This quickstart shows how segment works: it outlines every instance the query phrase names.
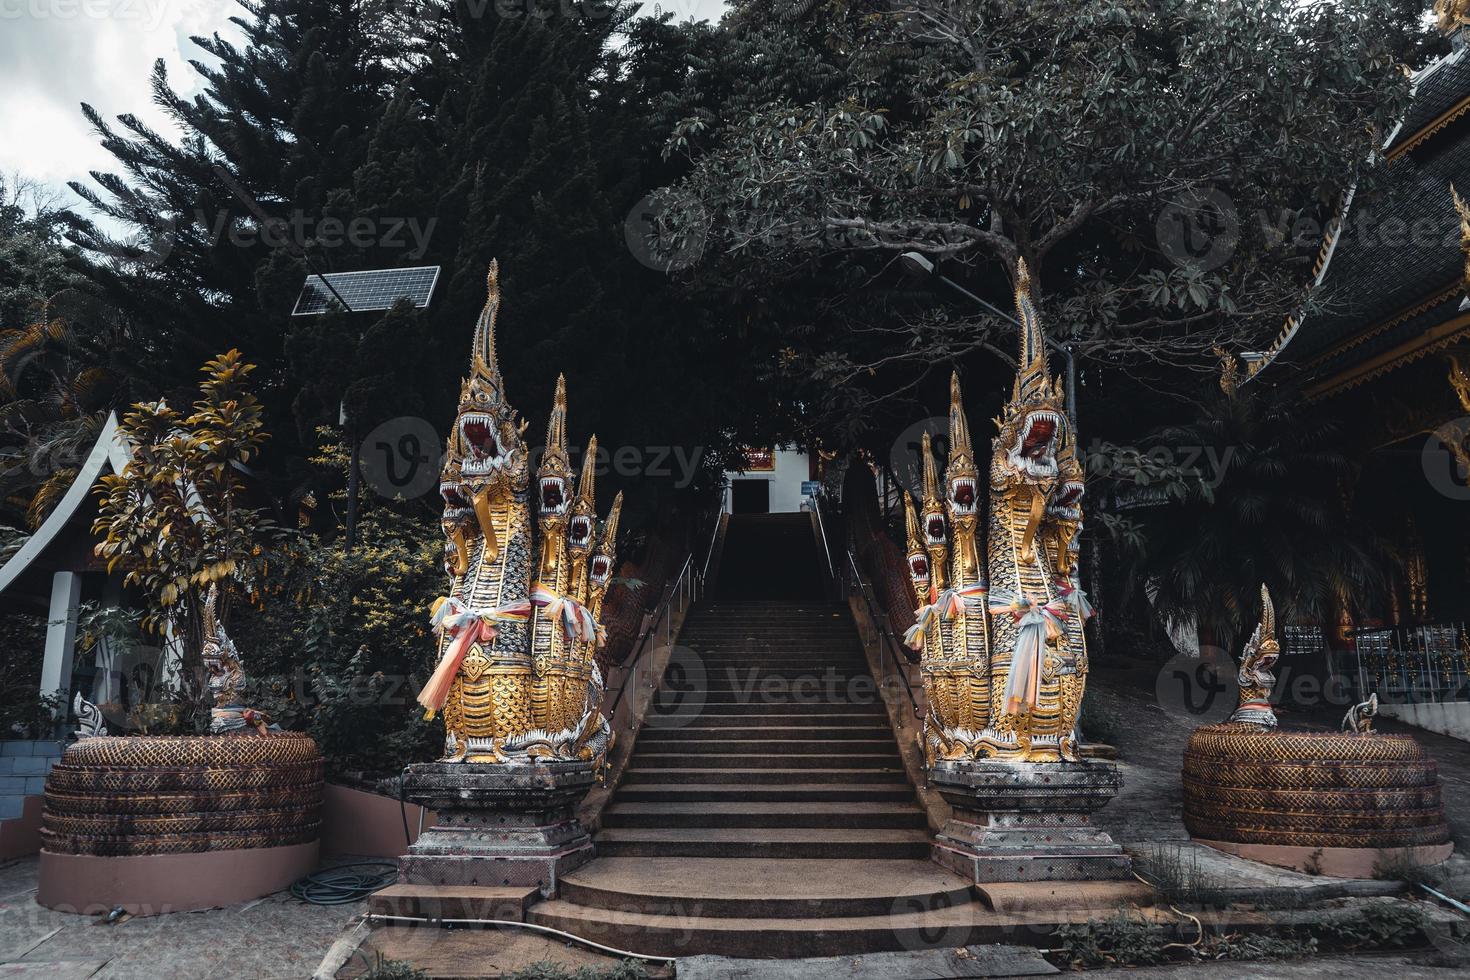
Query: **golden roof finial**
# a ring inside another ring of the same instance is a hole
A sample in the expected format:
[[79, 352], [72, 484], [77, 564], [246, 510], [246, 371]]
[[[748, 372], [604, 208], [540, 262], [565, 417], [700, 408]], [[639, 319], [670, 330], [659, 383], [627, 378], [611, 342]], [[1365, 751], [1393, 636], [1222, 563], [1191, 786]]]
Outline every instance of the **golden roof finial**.
[[495, 334], [500, 298], [498, 278], [498, 260], [492, 259], [487, 272], [487, 299], [475, 327], [472, 349], [472, 376], [478, 376], [492, 384], [498, 393], [502, 390], [502, 381], [498, 365]]
[[1437, 22], [1438, 30], [1447, 35], [1452, 34], [1460, 28], [1470, 23], [1470, 0], [1436, 0], [1433, 9]]
[[1450, 187], [1453, 205], [1460, 219], [1460, 246], [1462, 253], [1465, 257], [1465, 269], [1462, 278], [1470, 284], [1470, 206], [1458, 194], [1452, 181]]
[[1235, 355], [1220, 345], [1214, 345], [1211, 350], [1220, 359], [1220, 371], [1219, 386], [1227, 397], [1234, 397], [1239, 384], [1238, 364]]

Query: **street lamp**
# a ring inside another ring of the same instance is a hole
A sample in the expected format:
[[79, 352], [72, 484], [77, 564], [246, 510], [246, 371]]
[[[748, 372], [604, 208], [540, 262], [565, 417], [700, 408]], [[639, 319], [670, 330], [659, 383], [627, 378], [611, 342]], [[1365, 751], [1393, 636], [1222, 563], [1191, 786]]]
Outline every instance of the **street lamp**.
[[[998, 308], [938, 271], [933, 261], [917, 251], [908, 251], [899, 255], [898, 260], [905, 272], [915, 278], [933, 278], [992, 313], [1003, 318], [1020, 328], [1021, 324], [1015, 317]], [[1075, 436], [1077, 432], [1076, 403], [1076, 381], [1075, 360], [1069, 348], [1046, 336], [1046, 344], [1065, 359], [1066, 369], [1066, 390], [1067, 412]]]

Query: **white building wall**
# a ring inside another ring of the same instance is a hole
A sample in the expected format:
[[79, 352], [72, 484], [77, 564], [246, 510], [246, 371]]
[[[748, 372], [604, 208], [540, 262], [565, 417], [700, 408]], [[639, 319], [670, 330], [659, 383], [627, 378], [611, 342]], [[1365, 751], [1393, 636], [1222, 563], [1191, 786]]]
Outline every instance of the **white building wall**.
[[[793, 513], [806, 509], [806, 499], [802, 494], [802, 484], [810, 478], [810, 465], [807, 453], [791, 449], [778, 449], [773, 453], [774, 471], [726, 471], [727, 484], [736, 480], [761, 480], [770, 483], [769, 492], [770, 496], [769, 513]], [[731, 492], [727, 489], [724, 499], [724, 507], [726, 514], [732, 512]]]

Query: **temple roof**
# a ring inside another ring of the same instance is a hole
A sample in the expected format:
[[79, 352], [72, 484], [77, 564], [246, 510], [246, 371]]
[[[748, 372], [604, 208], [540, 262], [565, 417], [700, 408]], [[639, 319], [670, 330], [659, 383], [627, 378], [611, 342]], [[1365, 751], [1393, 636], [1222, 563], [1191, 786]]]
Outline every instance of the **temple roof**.
[[1451, 199], [1450, 182], [1470, 191], [1470, 54], [1460, 49], [1417, 75], [1410, 109], [1385, 146], [1386, 169], [1372, 195], [1357, 193], [1343, 210], [1341, 236], [1325, 245], [1326, 265], [1318, 285], [1297, 317], [1288, 321], [1265, 363], [1278, 358], [1302, 371], [1301, 382], [1308, 391], [1323, 394], [1366, 381], [1399, 364], [1427, 355], [1455, 341], [1469, 321], [1458, 310], [1465, 290], [1458, 218]]

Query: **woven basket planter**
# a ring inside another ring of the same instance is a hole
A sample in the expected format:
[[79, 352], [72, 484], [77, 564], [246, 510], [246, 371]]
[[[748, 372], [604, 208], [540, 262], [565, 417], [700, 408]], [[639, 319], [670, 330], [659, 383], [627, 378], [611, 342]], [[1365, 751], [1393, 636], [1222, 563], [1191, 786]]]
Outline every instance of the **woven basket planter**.
[[1239, 844], [1324, 848], [1405, 848], [1444, 844], [1450, 840], [1435, 764], [1412, 737], [1405, 735], [1354, 735], [1334, 733], [1266, 731], [1250, 726], [1228, 724], [1202, 727], [1191, 735], [1183, 760], [1183, 820], [1192, 837]]
[[323, 787], [321, 754], [313, 739], [295, 732], [265, 736], [111, 737], [84, 740], [68, 748], [47, 779], [41, 832], [44, 851], [56, 854], [123, 856], [190, 853], [285, 846], [313, 842], [319, 835]]

